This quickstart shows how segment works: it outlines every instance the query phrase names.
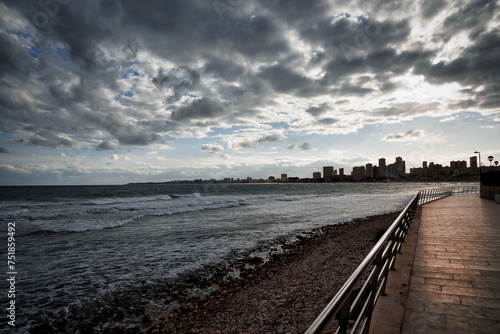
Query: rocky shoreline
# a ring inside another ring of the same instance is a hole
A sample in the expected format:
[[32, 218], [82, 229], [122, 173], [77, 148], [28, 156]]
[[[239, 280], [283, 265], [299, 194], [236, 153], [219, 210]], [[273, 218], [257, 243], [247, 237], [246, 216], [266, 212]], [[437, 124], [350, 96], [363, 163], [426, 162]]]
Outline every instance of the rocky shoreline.
[[228, 265], [217, 265], [191, 273], [174, 282], [167, 282], [163, 285], [154, 287], [144, 286], [122, 296], [108, 296], [107, 300], [96, 301], [79, 310], [71, 310], [71, 317], [56, 324], [36, 326], [33, 333], [143, 333], [303, 333], [314, 320], [374, 245], [377, 239], [397, 217], [398, 212], [358, 219], [341, 224], [322, 227], [297, 236], [292, 240], [284, 238], [271, 247], [252, 250], [245, 256], [238, 257]]

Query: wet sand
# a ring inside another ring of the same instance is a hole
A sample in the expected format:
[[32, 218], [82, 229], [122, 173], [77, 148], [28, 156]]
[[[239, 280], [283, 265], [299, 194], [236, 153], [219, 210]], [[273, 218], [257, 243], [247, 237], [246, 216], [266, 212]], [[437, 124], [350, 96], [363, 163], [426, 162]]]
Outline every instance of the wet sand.
[[[148, 303], [131, 307], [125, 312], [112, 314], [93, 329], [105, 333], [303, 333], [310, 325], [351, 274], [374, 245], [377, 239], [397, 217], [398, 213], [363, 218], [338, 225], [329, 226], [317, 229], [306, 235], [300, 236], [292, 243], [285, 243], [281, 254], [272, 255], [268, 261], [263, 263], [260, 258], [252, 257], [236, 261], [229, 267], [214, 267], [209, 270], [200, 271], [185, 277], [182, 284], [156, 291]], [[178, 306], [165, 312], [165, 305]]]

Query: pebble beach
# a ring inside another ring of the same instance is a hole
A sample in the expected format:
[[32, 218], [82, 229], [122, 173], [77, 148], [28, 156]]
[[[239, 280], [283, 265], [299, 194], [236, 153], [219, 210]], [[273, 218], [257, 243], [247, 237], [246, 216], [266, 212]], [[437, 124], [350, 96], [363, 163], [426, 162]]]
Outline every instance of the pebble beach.
[[[182, 284], [157, 294], [154, 300], [144, 305], [136, 305], [124, 313], [112, 314], [98, 330], [104, 333], [303, 333], [310, 325], [351, 274], [374, 245], [378, 238], [396, 218], [399, 213], [392, 213], [354, 220], [346, 223], [319, 228], [289, 244], [283, 245], [283, 251], [266, 259], [251, 257], [235, 261], [231, 266], [223, 268], [213, 267], [210, 272], [198, 272], [186, 278]], [[159, 311], [153, 305], [172, 303], [174, 300], [177, 307], [167, 312]]]

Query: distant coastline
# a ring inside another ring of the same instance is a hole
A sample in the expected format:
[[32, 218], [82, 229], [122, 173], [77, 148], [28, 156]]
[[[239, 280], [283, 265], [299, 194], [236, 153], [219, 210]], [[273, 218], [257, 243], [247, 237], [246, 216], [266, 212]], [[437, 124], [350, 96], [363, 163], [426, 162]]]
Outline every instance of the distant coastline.
[[328, 182], [321, 180], [306, 178], [299, 178], [296, 180], [288, 181], [284, 181], [277, 179], [273, 181], [261, 179], [254, 179], [250, 180], [246, 179], [239, 179], [227, 181], [228, 180], [218, 180], [214, 179], [206, 180], [201, 179], [191, 180], [179, 180], [160, 182], [139, 182], [127, 183], [131, 185], [138, 184], [149, 184], [153, 185], [162, 184], [282, 184], [315, 183], [319, 184], [326, 183], [429, 183], [454, 182], [458, 183], [461, 182], [480, 183], [479, 175], [468, 175], [470, 176], [448, 177], [431, 177], [427, 178], [421, 177], [409, 177], [402, 179], [366, 179], [360, 182], [349, 180], [335, 180]]

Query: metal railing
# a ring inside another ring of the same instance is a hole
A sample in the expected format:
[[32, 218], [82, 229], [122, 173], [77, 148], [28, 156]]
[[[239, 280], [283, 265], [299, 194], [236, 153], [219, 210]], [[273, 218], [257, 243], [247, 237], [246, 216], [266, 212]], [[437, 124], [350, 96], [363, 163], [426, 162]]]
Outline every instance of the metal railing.
[[[380, 295], [385, 295], [385, 292], [389, 270], [394, 269], [396, 255], [401, 252], [401, 248], [415, 213], [417, 206], [452, 195], [453, 191], [451, 187], [422, 190], [416, 195], [412, 199], [379, 240], [362, 262], [348, 279], [306, 332], [306, 334], [331, 333], [339, 334], [354, 333], [368, 334], [373, 310]], [[357, 289], [362, 284], [361, 289]]]
[[479, 194], [480, 192], [480, 186], [478, 185], [471, 185], [467, 186], [454, 186], [453, 189], [453, 194]]
[[[334, 297], [306, 332], [306, 334], [321, 333], [328, 329], [328, 332], [341, 334], [346, 333], [368, 333], [372, 313], [379, 296], [385, 294], [386, 283], [389, 270], [394, 268], [396, 254], [400, 253], [402, 244], [409, 228], [418, 204], [419, 194], [416, 194], [392, 224], [359, 266]], [[361, 283], [369, 270], [372, 269], [358, 293], [355, 289]]]
[[451, 195], [452, 193], [453, 195], [453, 188], [451, 187], [446, 187], [442, 188], [437, 188], [421, 190], [419, 193], [419, 196], [418, 205], [422, 205]]

